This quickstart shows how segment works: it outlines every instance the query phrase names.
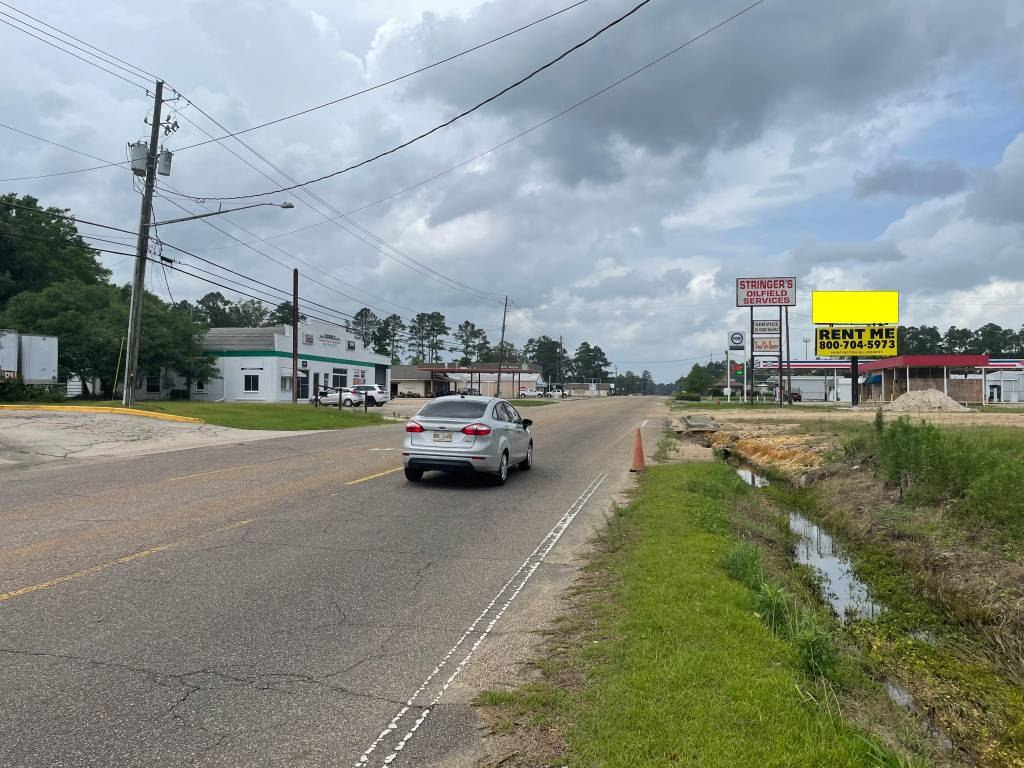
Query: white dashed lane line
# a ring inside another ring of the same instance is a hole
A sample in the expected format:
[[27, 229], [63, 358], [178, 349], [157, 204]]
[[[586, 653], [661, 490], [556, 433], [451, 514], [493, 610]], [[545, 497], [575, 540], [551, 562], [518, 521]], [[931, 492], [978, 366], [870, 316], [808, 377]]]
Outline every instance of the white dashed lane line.
[[[427, 677], [355, 763], [353, 768], [367, 768], [374, 753], [386, 755], [378, 765], [390, 766], [396, 759], [491, 632], [578, 514], [606, 479], [607, 472], [595, 477], [519, 568], [497, 593], [483, 611]], [[476, 630], [490, 616], [489, 621], [447, 679], [440, 685], [433, 682]], [[423, 710], [399, 740], [399, 723], [414, 706]], [[416, 705], [418, 699], [425, 699], [432, 682], [437, 687], [428, 703]], [[506, 600], [498, 606], [502, 597], [514, 585]]]

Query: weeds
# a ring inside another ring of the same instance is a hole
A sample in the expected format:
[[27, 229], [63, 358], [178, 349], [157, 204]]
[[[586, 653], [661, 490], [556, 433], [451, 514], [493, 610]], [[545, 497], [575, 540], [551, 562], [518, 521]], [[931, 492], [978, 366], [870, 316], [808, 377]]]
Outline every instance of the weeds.
[[763, 582], [763, 571], [760, 552], [757, 547], [746, 542], [736, 542], [727, 552], [723, 558], [723, 568], [730, 577], [753, 590], [757, 590]]
[[964, 515], [984, 519], [1009, 529], [1017, 535], [1024, 531], [1024, 449], [1020, 442], [1003, 442], [971, 432], [941, 429], [928, 423], [914, 424], [904, 417], [886, 426], [876, 419], [876, 429], [881, 429], [879, 437], [879, 473], [889, 485], [899, 487], [903, 497], [911, 504], [952, 502], [954, 509]]
[[802, 606], [795, 617], [793, 639], [796, 645], [798, 658], [802, 670], [811, 677], [818, 677], [830, 680], [835, 679], [838, 661], [838, 653], [834, 634], [829, 624], [822, 620], [817, 611]]
[[795, 609], [795, 598], [792, 594], [776, 584], [769, 582], [764, 582], [755, 596], [755, 603], [756, 609], [762, 620], [770, 629], [778, 635], [784, 635], [789, 628]]

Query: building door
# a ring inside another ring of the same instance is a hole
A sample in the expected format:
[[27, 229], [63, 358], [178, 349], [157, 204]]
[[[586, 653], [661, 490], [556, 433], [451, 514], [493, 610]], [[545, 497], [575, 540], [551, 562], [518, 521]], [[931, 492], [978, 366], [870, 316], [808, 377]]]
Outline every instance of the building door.
[[303, 371], [299, 373], [298, 380], [299, 388], [297, 398], [299, 400], [308, 400], [309, 396], [309, 374]]
[[319, 380], [319, 372], [314, 372], [313, 377], [313, 390], [314, 396], [320, 393], [321, 390]]

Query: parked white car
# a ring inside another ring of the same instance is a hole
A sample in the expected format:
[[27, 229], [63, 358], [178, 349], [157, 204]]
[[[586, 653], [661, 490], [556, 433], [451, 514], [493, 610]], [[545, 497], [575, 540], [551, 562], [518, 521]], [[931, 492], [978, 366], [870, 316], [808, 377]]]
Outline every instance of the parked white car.
[[352, 388], [344, 387], [338, 390], [332, 391], [325, 394], [321, 394], [319, 401], [321, 405], [332, 406], [337, 406], [340, 400], [342, 405], [346, 407], [359, 406], [363, 406], [364, 397], [362, 393]]
[[375, 383], [370, 385], [356, 385], [353, 389], [361, 393], [366, 397], [368, 405], [382, 407], [390, 398], [388, 393], [383, 386]]

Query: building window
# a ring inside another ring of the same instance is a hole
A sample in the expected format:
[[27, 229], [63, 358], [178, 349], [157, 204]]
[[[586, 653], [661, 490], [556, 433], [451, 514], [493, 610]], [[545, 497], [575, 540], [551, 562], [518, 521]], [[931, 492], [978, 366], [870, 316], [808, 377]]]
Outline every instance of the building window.
[[351, 340], [347, 341], [347, 349], [350, 350], [354, 350], [356, 349], [356, 345], [355, 341]]
[[292, 389], [292, 378], [289, 374], [288, 376], [282, 376], [280, 383], [280, 388], [282, 392], [290, 392]]
[[251, 392], [259, 392], [259, 374], [244, 374], [244, 380], [243, 391], [248, 393]]
[[161, 380], [159, 374], [157, 375], [146, 375], [146, 393], [161, 393]]
[[341, 368], [334, 368], [332, 375], [332, 385], [335, 389], [347, 386], [347, 369]]
[[353, 386], [364, 385], [366, 384], [366, 372], [363, 370], [355, 370], [353, 373]]
[[206, 382], [202, 380], [197, 380], [195, 384], [195, 392], [206, 392]]

